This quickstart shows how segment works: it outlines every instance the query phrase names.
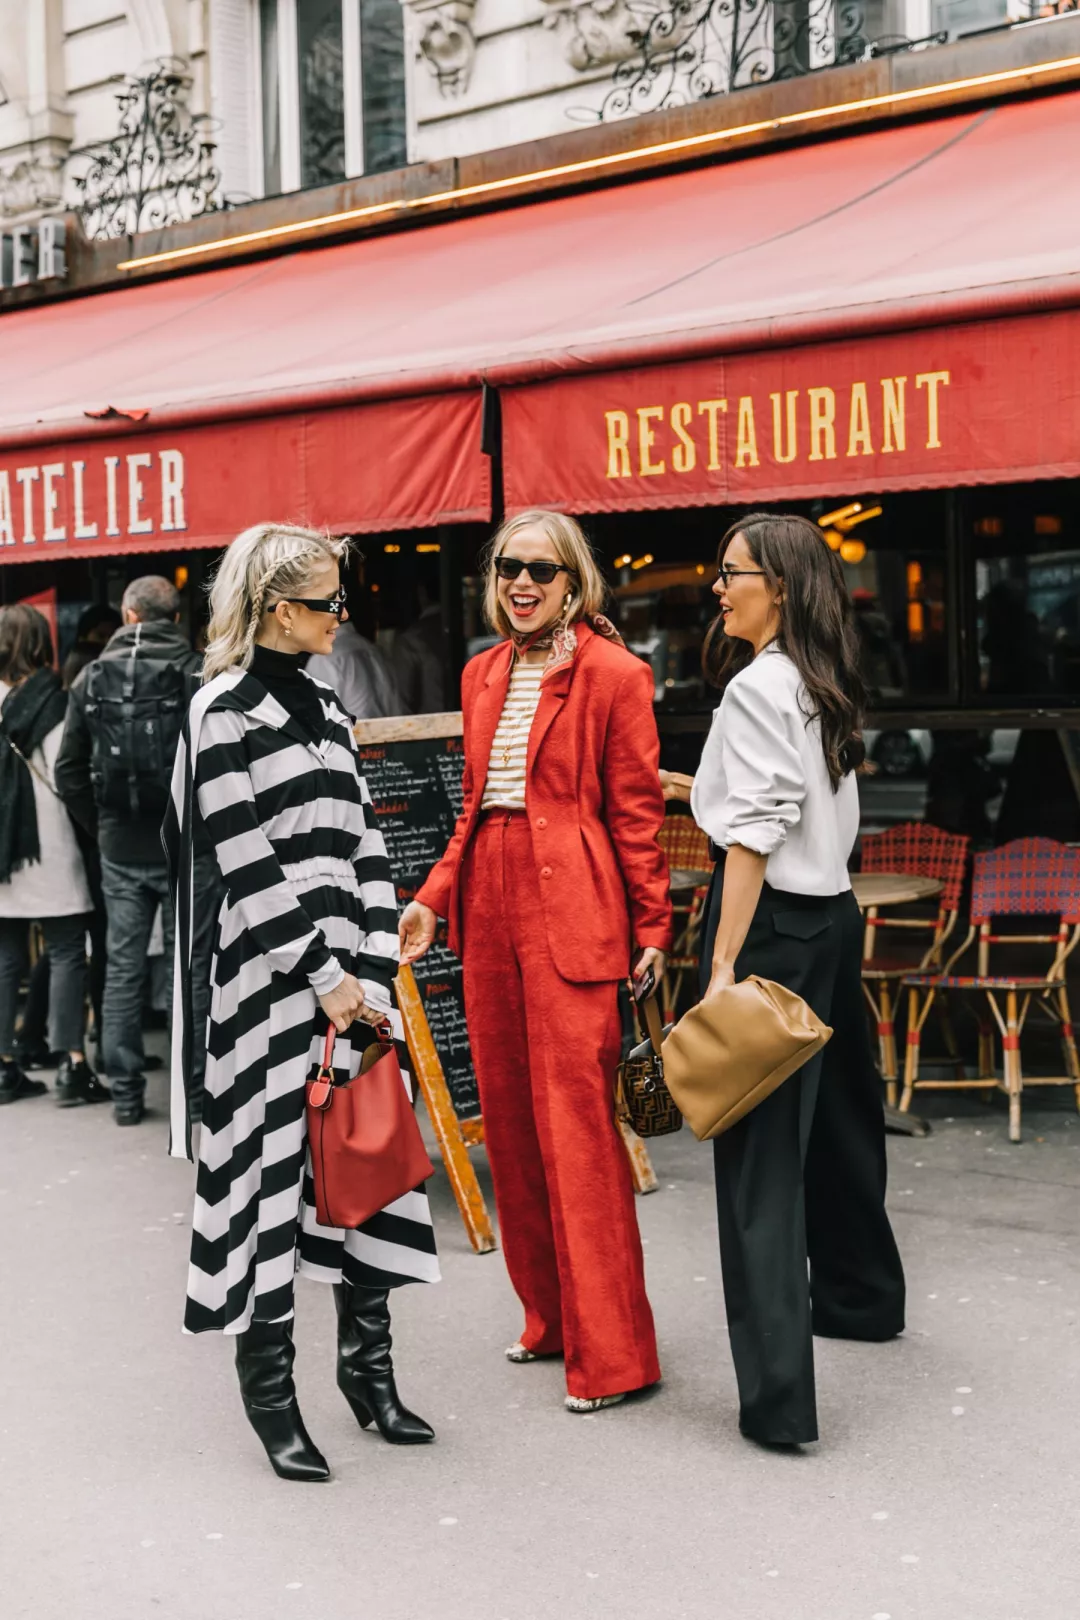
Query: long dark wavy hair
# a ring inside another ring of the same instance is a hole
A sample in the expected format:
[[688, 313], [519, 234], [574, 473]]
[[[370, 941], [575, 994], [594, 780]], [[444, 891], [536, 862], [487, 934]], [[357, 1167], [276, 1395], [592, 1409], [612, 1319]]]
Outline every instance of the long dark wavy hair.
[[[861, 766], [866, 756], [861, 736], [866, 695], [859, 667], [859, 646], [852, 610], [839, 559], [829, 547], [819, 526], [801, 516], [753, 513], [733, 524], [722, 537], [718, 551], [718, 568], [734, 536], [743, 534], [755, 565], [763, 570], [771, 588], [782, 592], [779, 629], [773, 644], [790, 658], [799, 672], [808, 699], [807, 721], [818, 719], [827, 768], [835, 791], [844, 777]], [[748, 642], [727, 636], [721, 614], [710, 625], [703, 647], [703, 670], [709, 682], [721, 688], [753, 659], [755, 650]]]

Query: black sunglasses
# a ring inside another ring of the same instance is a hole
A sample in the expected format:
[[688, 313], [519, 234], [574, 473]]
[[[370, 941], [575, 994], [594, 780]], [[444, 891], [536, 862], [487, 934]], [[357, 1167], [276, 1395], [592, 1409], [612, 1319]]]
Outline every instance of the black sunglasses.
[[495, 561], [495, 571], [500, 578], [510, 581], [516, 580], [523, 571], [527, 572], [532, 582], [539, 585], [547, 585], [552, 583], [560, 571], [572, 574], [573, 570], [565, 565], [545, 561], [527, 562], [513, 557], [499, 556]]
[[[278, 600], [288, 602], [293, 605], [302, 605], [314, 612], [327, 613], [339, 618], [345, 608], [346, 600], [344, 591], [339, 591], [334, 597], [327, 599], [317, 599], [283, 598]], [[273, 611], [272, 607], [267, 611]]]

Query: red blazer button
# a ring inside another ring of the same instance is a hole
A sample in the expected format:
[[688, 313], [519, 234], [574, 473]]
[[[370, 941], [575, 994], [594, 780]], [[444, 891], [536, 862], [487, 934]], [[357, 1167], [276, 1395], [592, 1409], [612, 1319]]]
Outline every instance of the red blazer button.
[[538, 829], [544, 829], [548, 826], [547, 818], [543, 816], [539, 816], [536, 820], [535, 824]]
[[540, 869], [540, 876], [546, 879], [552, 877], [552, 869], [550, 866], [546, 866]]

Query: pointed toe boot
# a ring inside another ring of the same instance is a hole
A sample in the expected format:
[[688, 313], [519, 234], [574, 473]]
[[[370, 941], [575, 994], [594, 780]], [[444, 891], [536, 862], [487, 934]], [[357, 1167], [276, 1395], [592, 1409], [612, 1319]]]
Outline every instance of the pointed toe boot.
[[374, 1422], [383, 1438], [394, 1445], [427, 1444], [436, 1438], [430, 1424], [404, 1407], [397, 1392], [392, 1363], [389, 1300], [388, 1291], [375, 1291], [344, 1284], [334, 1286], [338, 1318], [337, 1384], [362, 1428], [367, 1429]]
[[330, 1468], [308, 1434], [298, 1407], [292, 1373], [295, 1354], [290, 1323], [254, 1323], [236, 1339], [236, 1364], [245, 1412], [279, 1478], [308, 1482], [329, 1480]]

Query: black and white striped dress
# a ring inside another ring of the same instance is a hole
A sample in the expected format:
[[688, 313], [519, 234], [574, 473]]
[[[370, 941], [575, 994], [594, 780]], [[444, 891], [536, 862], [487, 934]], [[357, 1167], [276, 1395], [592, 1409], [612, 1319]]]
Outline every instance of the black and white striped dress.
[[[327, 687], [315, 681], [326, 724], [317, 743], [253, 675], [237, 669], [214, 678], [193, 699], [178, 752], [164, 837], [176, 883], [177, 909], [170, 1153], [192, 1157], [185, 1086], [190, 1084], [191, 916], [201, 897], [192, 891], [192, 843], [206, 829], [225, 882], [213, 961], [205, 1081], [185, 1330], [243, 1332], [251, 1323], [291, 1317], [295, 1272], [372, 1288], [439, 1279], [439, 1269], [427, 1197], [423, 1189], [407, 1194], [354, 1231], [317, 1227], [306, 1142], [305, 1081], [320, 1058], [327, 1021], [317, 1001], [348, 970], [358, 977], [370, 1002], [388, 1009], [404, 1062], [400, 1014], [391, 1005], [397, 950], [395, 894], [386, 852], [356, 760], [350, 722]], [[354, 1075], [371, 1030], [356, 1022], [335, 1044], [334, 1073]]]

